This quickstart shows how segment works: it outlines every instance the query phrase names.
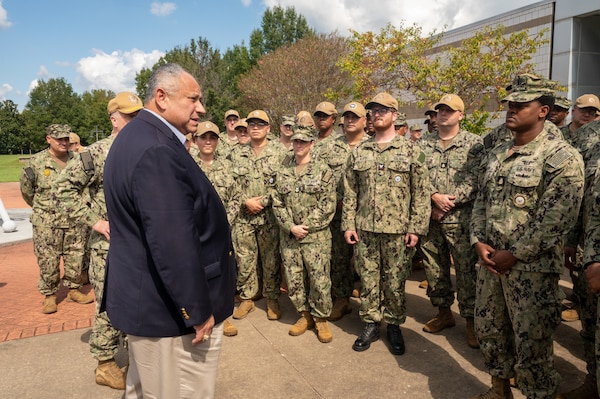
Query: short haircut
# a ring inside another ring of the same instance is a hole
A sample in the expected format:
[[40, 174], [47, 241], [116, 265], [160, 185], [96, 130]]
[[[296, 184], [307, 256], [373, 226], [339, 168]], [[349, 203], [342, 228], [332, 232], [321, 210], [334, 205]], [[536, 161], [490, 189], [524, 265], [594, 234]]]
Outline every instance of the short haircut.
[[181, 75], [187, 72], [180, 65], [173, 63], [165, 64], [158, 67], [154, 70], [149, 80], [144, 101], [146, 103], [153, 99], [156, 91], [158, 88], [162, 88], [167, 92], [176, 92], [178, 89], [178, 80]]

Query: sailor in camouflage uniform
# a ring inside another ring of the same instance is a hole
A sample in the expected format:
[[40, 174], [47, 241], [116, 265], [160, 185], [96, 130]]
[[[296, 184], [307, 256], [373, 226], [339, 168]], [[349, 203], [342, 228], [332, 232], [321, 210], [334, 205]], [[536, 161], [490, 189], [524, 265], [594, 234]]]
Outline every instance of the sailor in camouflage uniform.
[[440, 310], [435, 317], [427, 322], [423, 328], [425, 332], [435, 333], [456, 324], [450, 308], [454, 301], [451, 277], [451, 266], [453, 262], [456, 272], [456, 286], [460, 315], [466, 319], [467, 343], [474, 348], [478, 348], [474, 330], [474, 314], [476, 270], [477, 255], [470, 244], [469, 233], [469, 224], [473, 202], [476, 194], [478, 170], [483, 148], [480, 137], [461, 129], [459, 123], [464, 117], [464, 104], [461, 98], [454, 94], [448, 94], [443, 96], [435, 106], [437, 112], [438, 130], [421, 140], [419, 144], [427, 158], [426, 162], [429, 174], [432, 211], [428, 234], [421, 241], [420, 246], [424, 255], [424, 264], [428, 282], [427, 293], [433, 305]]
[[472, 398], [512, 398], [509, 380], [515, 373], [517, 385], [527, 398], [554, 398], [561, 377], [554, 368], [552, 335], [560, 321], [559, 277], [562, 272], [564, 238], [576, 219], [583, 192], [583, 164], [580, 154], [562, 139], [545, 129], [544, 122], [554, 103], [554, 92], [547, 80], [528, 75], [520, 75], [514, 80], [512, 91], [503, 101], [509, 102], [505, 126], [514, 133], [514, 140], [495, 147], [483, 160], [485, 168], [480, 176], [479, 191], [473, 207], [471, 222], [471, 239], [479, 258], [479, 265], [475, 310], [475, 325], [477, 336], [488, 370], [492, 377], [492, 386], [488, 391]]
[[67, 125], [53, 124], [48, 126], [46, 138], [49, 148], [35, 154], [31, 158], [28, 164], [23, 170], [20, 179], [20, 188], [24, 201], [33, 208], [31, 219], [33, 230], [33, 238], [34, 250], [40, 270], [40, 278], [38, 282], [38, 291], [45, 296], [42, 312], [46, 314], [57, 312], [56, 295], [59, 288], [60, 278], [60, 259], [63, 258], [64, 268], [63, 284], [69, 288], [67, 300], [85, 304], [93, 302], [93, 297], [80, 292], [79, 288], [82, 284], [82, 270], [85, 254], [85, 247], [88, 235], [88, 228], [72, 223], [54, 206], [53, 195], [53, 184], [74, 154], [68, 150], [69, 146], [69, 135], [72, 129]]
[[[104, 163], [115, 138], [126, 124], [134, 118], [143, 106], [142, 101], [132, 92], [121, 92], [108, 103], [107, 109], [113, 128], [111, 135], [89, 146], [69, 163], [63, 173], [55, 183], [56, 205], [74, 222], [86, 225], [92, 229], [88, 245], [90, 252], [90, 281], [93, 286], [96, 299], [96, 309], [93, 328], [89, 340], [91, 355], [99, 362], [96, 371], [96, 383], [118, 389], [125, 389], [125, 375], [115, 362], [122, 333], [112, 325], [105, 311], [100, 311], [104, 287], [104, 270], [109, 247], [110, 232], [103, 187], [103, 179]], [[89, 204], [83, 196], [86, 189], [89, 195]]]
[[282, 316], [278, 300], [280, 295], [281, 275], [280, 271], [279, 230], [272, 211], [272, 193], [276, 185], [277, 172], [281, 167], [285, 154], [277, 142], [266, 140], [270, 128], [268, 115], [263, 110], [254, 110], [248, 116], [246, 121], [251, 140], [248, 144], [239, 146], [229, 154], [232, 165], [232, 174], [241, 196], [241, 204], [233, 231], [233, 238], [238, 268], [237, 288], [242, 301], [233, 313], [233, 318], [238, 319], [243, 318], [255, 308], [253, 298], [257, 298], [262, 283], [262, 295], [267, 298], [267, 316], [269, 320], [277, 320]]
[[275, 191], [273, 195], [273, 212], [280, 228], [280, 238], [281, 254], [286, 275], [289, 297], [301, 317], [289, 330], [290, 335], [296, 336], [315, 326], [319, 340], [325, 344], [333, 339], [327, 321], [332, 309], [330, 269], [331, 237], [329, 226], [334, 214], [336, 205], [336, 187], [331, 169], [324, 163], [311, 158], [311, 150], [314, 146], [315, 136], [314, 130], [308, 127], [295, 126], [292, 138], [292, 144], [294, 155], [291, 161], [280, 169]]
[[427, 233], [431, 208], [428, 191], [429, 181], [423, 152], [409, 140], [396, 134], [393, 124], [398, 112], [398, 102], [390, 94], [382, 92], [376, 95], [365, 107], [370, 110], [376, 132], [374, 136], [358, 145], [348, 158], [344, 180], [344, 192], [342, 216], [342, 229], [347, 243], [354, 245], [355, 267], [362, 284], [360, 295], [361, 303], [359, 315], [365, 324], [364, 329], [353, 345], [355, 351], [366, 351], [372, 342], [379, 339], [379, 325], [382, 320], [387, 323], [387, 334], [391, 352], [396, 355], [402, 355], [405, 351], [405, 345], [399, 325], [404, 323], [406, 318], [405, 283], [411, 271], [410, 260], [420, 236]]

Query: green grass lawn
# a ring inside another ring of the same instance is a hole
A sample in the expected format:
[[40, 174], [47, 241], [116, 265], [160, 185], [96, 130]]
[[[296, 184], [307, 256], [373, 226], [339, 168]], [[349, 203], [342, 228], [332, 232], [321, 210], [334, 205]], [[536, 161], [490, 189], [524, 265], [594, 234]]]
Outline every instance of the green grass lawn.
[[25, 166], [25, 162], [18, 161], [20, 157], [27, 157], [27, 155], [20, 155], [0, 155], [0, 182], [18, 182], [23, 168]]

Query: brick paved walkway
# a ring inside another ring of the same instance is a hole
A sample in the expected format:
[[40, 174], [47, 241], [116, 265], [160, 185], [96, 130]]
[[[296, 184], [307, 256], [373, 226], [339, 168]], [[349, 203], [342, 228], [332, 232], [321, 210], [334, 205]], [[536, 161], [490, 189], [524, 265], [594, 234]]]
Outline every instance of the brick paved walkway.
[[[44, 297], [37, 291], [37, 283], [39, 275], [39, 271], [31, 240], [24, 243], [0, 247], [0, 342], [82, 328], [88, 328], [92, 326], [95, 303], [83, 305], [66, 301], [67, 288], [62, 285], [57, 295], [58, 312], [47, 316], [41, 312]], [[0, 196], [6, 208], [27, 208], [27, 204], [21, 198], [19, 187], [19, 183], [0, 183]], [[85, 293], [92, 291], [91, 285], [87, 285], [81, 289]]]

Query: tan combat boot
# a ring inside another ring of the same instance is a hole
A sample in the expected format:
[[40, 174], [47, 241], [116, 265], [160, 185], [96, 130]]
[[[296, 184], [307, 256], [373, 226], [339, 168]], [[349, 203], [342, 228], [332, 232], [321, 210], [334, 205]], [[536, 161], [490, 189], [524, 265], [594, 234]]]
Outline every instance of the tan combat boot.
[[281, 310], [279, 304], [278, 299], [267, 299], [267, 316], [269, 320], [278, 320], [281, 316]]
[[314, 327], [315, 323], [312, 317], [308, 311], [304, 311], [300, 313], [300, 316], [296, 323], [289, 329], [289, 335], [294, 336], [298, 336], [302, 334], [308, 330]]
[[57, 312], [56, 294], [51, 294], [53, 295], [46, 295], [45, 299], [44, 299], [42, 312], [45, 314], [51, 314]]
[[469, 347], [477, 349], [479, 348], [479, 343], [478, 343], [475, 331], [474, 324], [474, 318], [466, 318], [466, 328], [467, 340]]
[[317, 331], [317, 335], [320, 342], [324, 343], [328, 343], [332, 341], [333, 336], [328, 324], [327, 319], [323, 318], [316, 318], [315, 321], [315, 326]]
[[431, 333], [435, 333], [440, 331], [446, 328], [455, 326], [455, 321], [452, 313], [449, 307], [439, 307], [439, 311], [437, 315], [426, 323], [423, 328], [423, 331]]
[[75, 288], [71, 288], [73, 289], [69, 289], [69, 292], [67, 296], [67, 300], [81, 304], [88, 304], [93, 302], [94, 300], [93, 296], [89, 295], [86, 295], [82, 293], [77, 289]]
[[341, 319], [345, 315], [351, 313], [352, 310], [349, 303], [349, 298], [336, 298], [329, 318], [330, 321], [335, 321]]
[[557, 399], [580, 399], [584, 398], [589, 399], [600, 399], [597, 390], [596, 380], [593, 375], [587, 374], [583, 384], [576, 388], [570, 391], [563, 393], [557, 395]]
[[255, 307], [254, 302], [251, 300], [243, 300], [238, 307], [234, 310], [233, 314], [233, 318], [236, 319], [241, 319], [247, 316], [250, 312], [254, 311]]
[[470, 399], [513, 399], [513, 397], [509, 382], [509, 379], [502, 379], [498, 377], [492, 377], [492, 387], [487, 391], [483, 393], [476, 396], [471, 397]]
[[114, 359], [103, 361], [99, 361], [98, 366], [95, 372], [95, 380], [98, 385], [104, 385], [110, 387], [114, 389], [123, 390], [125, 389], [125, 385], [126, 377], [125, 373], [119, 368]]
[[223, 334], [226, 336], [235, 336], [238, 334], [238, 330], [232, 323], [227, 320], [224, 321], [223, 330]]
[[566, 322], [573, 322], [579, 320], [580, 318], [578, 310], [574, 308], [570, 308], [572, 309], [566, 309], [561, 312], [561, 319]]

